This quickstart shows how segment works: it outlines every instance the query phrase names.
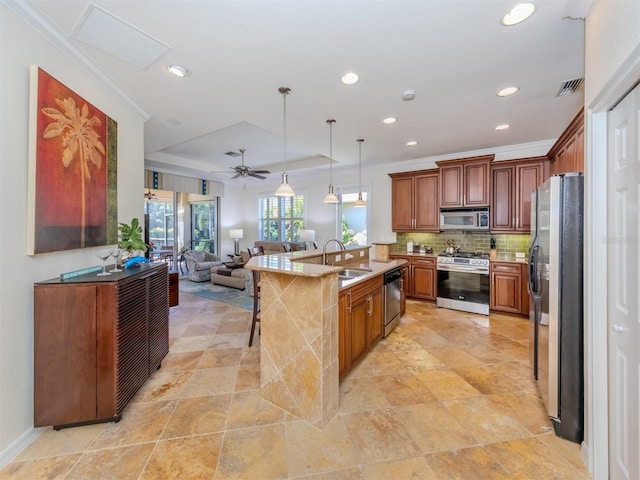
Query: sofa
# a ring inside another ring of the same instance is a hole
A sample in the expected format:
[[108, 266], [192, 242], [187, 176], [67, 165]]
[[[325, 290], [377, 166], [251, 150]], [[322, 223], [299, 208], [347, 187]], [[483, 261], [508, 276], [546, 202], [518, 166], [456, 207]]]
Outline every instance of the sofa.
[[208, 252], [202, 251], [187, 250], [183, 254], [187, 265], [188, 273], [188, 277], [191, 281], [198, 282], [209, 281], [211, 278], [211, 271], [212, 267], [220, 266], [223, 264], [219, 257]]
[[239, 289], [246, 289], [249, 294], [252, 288], [252, 271], [242, 267], [250, 259], [248, 252], [242, 252], [241, 255], [233, 257], [231, 261], [226, 262], [221, 265], [212, 266], [210, 270], [210, 279], [212, 283]]
[[288, 251], [296, 251], [305, 249], [305, 242], [290, 242], [268, 241], [255, 241], [253, 246], [262, 246], [264, 250], [264, 255], [277, 254], [284, 253]]

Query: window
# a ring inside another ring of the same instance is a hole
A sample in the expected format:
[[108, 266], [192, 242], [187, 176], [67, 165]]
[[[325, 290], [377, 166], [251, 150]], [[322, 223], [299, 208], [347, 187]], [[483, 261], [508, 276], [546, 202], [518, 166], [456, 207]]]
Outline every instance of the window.
[[[358, 193], [342, 193], [339, 195], [340, 201], [340, 216], [342, 220], [341, 225], [341, 236], [342, 240], [345, 245], [367, 245], [367, 207], [353, 207], [358, 197]], [[363, 196], [363, 200], [367, 201], [367, 192], [362, 192]]]
[[194, 250], [202, 250], [211, 253], [216, 253], [216, 241], [215, 234], [217, 222], [217, 210], [215, 201], [191, 203], [191, 248]]
[[292, 197], [280, 197], [272, 196], [259, 198], [259, 211], [258, 215], [259, 219], [258, 234], [260, 240], [267, 241], [298, 241], [299, 230], [304, 229], [304, 195], [299, 194]]
[[174, 229], [173, 202], [149, 201], [145, 203], [145, 210], [149, 217], [149, 241], [153, 243], [155, 247], [169, 246], [173, 246]]

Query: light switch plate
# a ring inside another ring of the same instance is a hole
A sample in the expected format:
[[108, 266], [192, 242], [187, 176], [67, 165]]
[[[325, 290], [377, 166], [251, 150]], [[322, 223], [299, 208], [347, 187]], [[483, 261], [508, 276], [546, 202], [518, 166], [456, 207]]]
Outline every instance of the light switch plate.
[[516, 252], [516, 255], [515, 253], [516, 258], [523, 258], [525, 257], [525, 253], [521, 252]]
[[358, 253], [360, 253], [360, 257], [364, 257], [365, 253], [365, 251], [363, 250]]
[[341, 260], [341, 255], [336, 255], [335, 257], [335, 261], [338, 262]]

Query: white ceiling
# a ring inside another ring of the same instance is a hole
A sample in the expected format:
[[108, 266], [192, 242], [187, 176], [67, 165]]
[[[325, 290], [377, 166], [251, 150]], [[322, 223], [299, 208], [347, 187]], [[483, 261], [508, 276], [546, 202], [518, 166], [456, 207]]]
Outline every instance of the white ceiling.
[[[149, 118], [145, 126], [145, 156], [147, 168], [228, 182], [241, 157], [228, 157], [225, 152], [246, 148], [245, 163], [254, 168], [271, 168], [270, 180], [278, 181], [283, 159], [283, 99], [277, 88], [288, 85], [293, 91], [287, 98], [287, 169], [291, 177], [328, 169], [329, 141], [328, 117], [337, 119], [333, 129], [334, 175], [358, 165], [358, 138], [364, 138], [362, 159], [365, 166], [558, 138], [584, 102], [582, 89], [571, 95], [556, 97], [562, 82], [583, 76], [584, 21], [570, 18], [583, 14], [585, 0], [533, 0], [538, 8], [532, 17], [518, 26], [504, 27], [499, 21], [517, 0], [151, 0], [147, 1], [97, 0], [92, 3], [170, 48], [154, 62], [154, 52], [142, 52], [152, 56], [151, 65], [142, 69], [73, 37], [92, 4], [79, 0], [42, 0], [26, 2], [29, 15], [48, 25], [107, 82], [118, 86]], [[170, 62], [187, 66], [193, 73], [183, 80], [169, 75], [165, 67]], [[135, 51], [133, 40], [121, 41], [108, 28], [98, 36], [115, 39], [106, 44]], [[359, 73], [361, 81], [351, 87], [340, 84], [340, 76], [350, 70]], [[520, 86], [520, 92], [509, 98], [497, 98], [496, 91], [512, 85]], [[406, 89], [415, 89], [416, 99], [407, 103], [400, 98]], [[391, 114], [399, 118], [395, 125], [383, 125], [380, 121]], [[507, 123], [513, 127], [497, 133], [494, 126]], [[405, 147], [407, 140], [418, 140], [417, 147]]]

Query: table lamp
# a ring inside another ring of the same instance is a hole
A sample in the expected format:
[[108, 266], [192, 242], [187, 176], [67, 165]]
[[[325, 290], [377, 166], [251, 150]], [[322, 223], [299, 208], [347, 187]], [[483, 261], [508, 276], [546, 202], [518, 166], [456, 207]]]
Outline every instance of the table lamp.
[[243, 239], [243, 230], [241, 229], [230, 229], [229, 232], [229, 237], [233, 239], [234, 239], [234, 255], [240, 255], [239, 244], [239, 239]]
[[305, 249], [310, 250], [315, 248], [315, 230], [299, 230], [299, 240], [305, 242]]

